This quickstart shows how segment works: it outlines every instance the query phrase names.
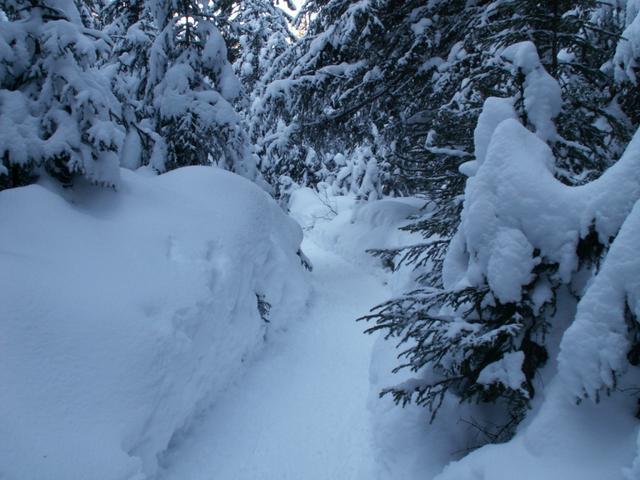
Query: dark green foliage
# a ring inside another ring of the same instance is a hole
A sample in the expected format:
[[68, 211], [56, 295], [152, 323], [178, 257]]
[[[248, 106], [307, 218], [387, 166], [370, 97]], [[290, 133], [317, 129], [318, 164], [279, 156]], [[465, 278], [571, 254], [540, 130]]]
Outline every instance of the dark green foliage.
[[37, 177], [34, 171], [34, 166], [30, 164], [25, 165], [15, 164], [10, 164], [7, 160], [2, 164], [6, 170], [6, 173], [0, 173], [0, 191], [9, 188], [14, 188], [28, 185], [34, 182], [37, 178]]

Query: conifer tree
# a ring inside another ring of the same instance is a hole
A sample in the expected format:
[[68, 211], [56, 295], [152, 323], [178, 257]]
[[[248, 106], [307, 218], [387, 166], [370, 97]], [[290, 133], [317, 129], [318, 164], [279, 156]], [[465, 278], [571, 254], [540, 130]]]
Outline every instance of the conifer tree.
[[235, 48], [230, 49], [234, 69], [242, 85], [246, 95], [250, 101], [261, 80], [272, 66], [276, 58], [282, 54], [295, 39], [289, 28], [289, 23], [291, 19], [287, 18], [287, 14], [271, 0], [247, 0], [240, 3], [232, 21], [233, 38]]
[[166, 170], [188, 165], [206, 165], [214, 163], [250, 178], [256, 178], [255, 162], [237, 114], [230, 102], [238, 96], [240, 87], [227, 58], [227, 49], [219, 30], [214, 26], [214, 10], [194, 1], [155, 0], [152, 4], [151, 10], [158, 29], [158, 33], [150, 50], [149, 80], [147, 86], [147, 92], [154, 110], [156, 129], [165, 142], [167, 150]]
[[98, 31], [85, 27], [78, 9], [71, 0], [13, 1], [2, 4], [7, 17], [0, 30], [1, 53], [0, 82], [0, 154], [2, 158], [0, 181], [3, 187], [15, 187], [29, 182], [44, 169], [67, 186], [78, 176], [95, 183], [113, 186], [119, 181], [118, 154], [124, 133], [114, 120], [120, 116], [119, 104], [96, 66], [100, 58], [109, 54], [110, 39]]
[[[461, 246], [451, 241], [458, 228], [465, 175], [473, 175], [478, 161], [485, 154], [478, 150], [477, 136], [484, 134], [475, 128], [488, 96], [509, 97], [507, 103], [488, 104], [498, 116], [507, 112], [551, 147], [556, 158], [555, 175], [567, 184], [579, 184], [599, 176], [617, 157], [628, 140], [630, 129], [625, 117], [616, 110], [615, 86], [606, 66], [612, 57], [616, 34], [616, 5], [603, 6], [592, 2], [533, 2], [504, 0], [463, 6], [464, 15], [428, 16], [444, 20], [440, 31], [464, 32], [461, 38], [449, 42], [449, 54], [434, 70], [432, 86], [425, 105], [405, 121], [401, 128], [411, 130], [397, 150], [400, 170], [415, 178], [416, 188], [431, 200], [429, 211], [408, 229], [422, 233], [428, 242], [402, 251], [376, 251], [389, 264], [413, 263], [421, 272], [419, 289], [381, 306], [368, 319], [378, 322], [370, 331], [381, 329], [408, 342], [401, 367], [434, 369], [436, 377], [431, 382], [388, 389], [399, 403], [414, 400], [436, 412], [448, 391], [462, 400], [496, 403], [503, 408], [503, 422], [496, 428], [486, 430], [488, 441], [503, 441], [511, 437], [535, 393], [533, 379], [548, 357], [545, 340], [550, 312], [554, 307], [558, 265], [541, 257], [518, 302], [501, 302], [487, 283], [451, 288], [445, 263]], [[518, 364], [524, 380], [519, 388], [482, 382], [484, 369], [501, 361]], [[589, 272], [606, 246], [587, 234], [576, 248], [583, 269]], [[538, 284], [551, 285], [553, 294], [541, 311], [536, 299]], [[452, 335], [448, 316], [459, 317], [470, 326]], [[519, 42], [533, 39], [525, 49]]]
[[158, 171], [164, 170], [166, 148], [164, 140], [155, 130], [153, 110], [148, 92], [150, 61], [150, 50], [157, 34], [157, 29], [149, 8], [149, 2], [144, 0], [112, 1], [102, 11], [101, 17], [106, 25], [104, 30], [111, 38], [114, 46], [106, 70], [110, 73], [112, 89], [122, 106], [122, 122], [126, 130], [126, 137], [121, 154], [120, 162], [122, 166], [134, 169], [142, 165], [150, 165]]

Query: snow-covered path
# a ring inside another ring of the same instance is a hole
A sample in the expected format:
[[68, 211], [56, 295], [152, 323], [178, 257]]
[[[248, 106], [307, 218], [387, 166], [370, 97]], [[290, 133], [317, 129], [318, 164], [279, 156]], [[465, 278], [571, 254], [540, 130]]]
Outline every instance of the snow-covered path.
[[203, 419], [175, 446], [164, 460], [165, 468], [160, 476], [162, 480], [317, 480], [367, 480], [373, 478], [374, 459], [371, 449], [370, 421], [367, 400], [369, 393], [369, 369], [373, 337], [361, 334], [365, 326], [353, 320], [386, 297], [387, 292], [381, 280], [376, 278], [307, 240], [302, 247], [314, 264], [312, 279], [314, 290], [308, 316], [293, 324], [287, 332], [273, 338], [243, 378], [239, 379]]

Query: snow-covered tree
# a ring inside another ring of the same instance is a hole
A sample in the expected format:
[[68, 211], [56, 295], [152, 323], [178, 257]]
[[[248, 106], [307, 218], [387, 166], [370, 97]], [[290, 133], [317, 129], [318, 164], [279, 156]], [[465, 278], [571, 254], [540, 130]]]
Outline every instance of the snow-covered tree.
[[[487, 98], [474, 131], [474, 160], [461, 164], [459, 170], [470, 178], [466, 183], [460, 223], [451, 242], [434, 232], [430, 242], [420, 248], [436, 269], [423, 277], [424, 285], [417, 290], [380, 306], [367, 319], [377, 322], [369, 331], [386, 330], [388, 336], [400, 338], [407, 346], [400, 356], [406, 360], [399, 368], [408, 367], [419, 375], [417, 380], [388, 389], [398, 402], [415, 401], [430, 408], [435, 415], [446, 395], [453, 394], [461, 400], [492, 403], [492, 426], [481, 426], [488, 442], [505, 441], [514, 433], [536, 391], [536, 376], [549, 357], [549, 343], [557, 345], [564, 328], [563, 321], [554, 322], [558, 296], [581, 296], [584, 279], [589, 277], [640, 193], [634, 182], [638, 175], [631, 173], [636, 164], [631, 146], [620, 162], [598, 180], [581, 187], [566, 187], [557, 178], [559, 157], [553, 143], [559, 141], [557, 122], [564, 106], [560, 82], [546, 71], [533, 43], [522, 42], [501, 49], [497, 67], [509, 74], [505, 79], [516, 78], [513, 96], [506, 98]], [[621, 201], [609, 203], [617, 182], [620, 188], [615, 194]], [[501, 421], [495, 422], [496, 408], [503, 411]], [[416, 260], [420, 255], [410, 251], [404, 254]]]
[[239, 4], [232, 21], [232, 25], [235, 44], [232, 51], [233, 67], [250, 102], [253, 94], [258, 84], [272, 67], [276, 58], [282, 54], [295, 39], [289, 28], [290, 20], [285, 12], [271, 0], [245, 0]]
[[639, 14], [640, 6], [636, 0], [627, 0], [623, 22], [624, 30], [618, 43], [612, 65], [619, 92], [617, 99], [620, 107], [630, 119], [634, 125], [640, 124], [640, 98], [637, 87], [638, 83], [637, 76], [640, 59], [640, 18]]
[[514, 99], [514, 106], [523, 123], [535, 131], [535, 120], [528, 110], [538, 102], [534, 98], [548, 100], [546, 92], [534, 92], [528, 84], [539, 74], [526, 68], [524, 59], [502, 54], [511, 42], [535, 38], [536, 52], [540, 51], [540, 65], [559, 83], [562, 100], [558, 99], [558, 88], [547, 92], [556, 99], [555, 105], [546, 104], [556, 112], [546, 140], [556, 154], [556, 175], [568, 184], [578, 184], [596, 177], [619, 156], [629, 137], [629, 122], [617, 106], [616, 87], [609, 67], [619, 29], [620, 11], [617, 2], [549, 2], [542, 4], [520, 0], [501, 0], [492, 2], [431, 2], [415, 25], [422, 25], [429, 37], [437, 39], [429, 65], [432, 76], [413, 96], [422, 100], [409, 104], [405, 117], [397, 122], [394, 166], [412, 192], [420, 192], [431, 200], [427, 213], [406, 229], [423, 234], [427, 242], [402, 251], [377, 251], [377, 255], [395, 259], [396, 264], [408, 262], [423, 270], [422, 279], [431, 285], [441, 284], [440, 274], [447, 245], [458, 225], [461, 197], [465, 181], [458, 168], [474, 156], [473, 131], [485, 99], [491, 96], [508, 96]]
[[153, 110], [148, 93], [150, 50], [158, 31], [148, 7], [150, 2], [143, 0], [112, 1], [101, 12], [102, 20], [106, 25], [104, 31], [110, 36], [114, 45], [106, 71], [110, 74], [113, 91], [122, 105], [122, 122], [126, 129], [126, 138], [122, 149], [120, 162], [122, 166], [133, 169], [149, 164], [158, 171], [163, 171], [165, 162], [166, 152], [164, 139], [155, 131]]
[[[404, 104], [397, 101], [400, 89], [404, 95], [404, 83], [413, 83], [408, 74], [418, 69], [417, 64], [401, 61], [413, 43], [389, 37], [397, 34], [398, 28], [419, 2], [404, 2], [401, 6], [396, 2], [380, 0], [335, 0], [326, 2], [312, 2], [304, 5], [298, 18], [305, 17], [309, 20], [305, 35], [274, 62], [271, 73], [266, 76], [264, 92], [254, 101], [252, 135], [257, 144], [263, 170], [275, 182], [281, 176], [287, 176], [297, 182], [310, 181], [310, 186], [324, 180], [317, 171], [310, 171], [305, 160], [310, 149], [320, 158], [320, 165], [331, 162], [336, 153], [346, 154], [359, 145], [370, 145], [377, 160], [382, 177], [380, 194], [393, 192], [392, 176], [385, 170], [391, 164], [385, 159], [392, 147], [383, 140], [391, 119], [400, 114]], [[410, 36], [410, 23], [406, 21], [401, 31]], [[400, 72], [408, 64], [407, 70]]]
[[213, 10], [195, 1], [153, 0], [151, 8], [158, 30], [150, 51], [149, 78], [147, 84], [147, 93], [152, 99], [151, 104], [154, 110], [156, 130], [165, 141], [167, 150], [166, 169], [189, 165], [205, 165], [214, 163], [253, 179], [256, 175], [254, 159], [238, 115], [230, 102], [239, 94], [240, 86], [227, 57], [226, 45], [219, 31], [214, 24]]
[[112, 186], [118, 183], [118, 153], [124, 133], [114, 120], [120, 116], [120, 104], [111, 93], [108, 83], [96, 66], [100, 58], [108, 54], [110, 47], [110, 39], [98, 31], [85, 27], [77, 7], [72, 0], [56, 0], [28, 1], [12, 0], [3, 2], [3, 9], [8, 18], [0, 24], [0, 153], [2, 160], [0, 171], [0, 184], [4, 187], [13, 187], [25, 184], [44, 169], [65, 184], [70, 184], [75, 176], [81, 176], [95, 183]]

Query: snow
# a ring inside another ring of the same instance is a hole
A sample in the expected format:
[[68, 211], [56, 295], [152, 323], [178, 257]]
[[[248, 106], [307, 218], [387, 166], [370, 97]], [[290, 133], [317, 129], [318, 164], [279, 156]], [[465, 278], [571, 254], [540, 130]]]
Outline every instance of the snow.
[[[553, 175], [554, 157], [549, 147], [515, 120], [508, 119], [501, 122], [495, 130], [489, 145], [486, 159], [468, 181], [460, 228], [445, 261], [444, 279], [448, 287], [482, 284], [488, 274], [495, 286], [502, 285], [501, 295], [503, 300], [519, 298], [519, 288], [527, 284], [530, 279], [529, 274], [537, 262], [533, 258], [516, 267], [507, 267], [516, 258], [524, 261], [531, 247], [540, 251], [540, 256], [558, 265], [557, 278], [567, 284], [578, 267], [576, 252], [578, 241], [587, 235], [591, 227], [595, 228], [601, 242], [606, 245], [615, 236], [634, 204], [640, 197], [640, 170], [637, 165], [640, 160], [640, 134], [635, 135], [621, 159], [597, 180], [583, 186], [569, 187], [556, 180]], [[490, 263], [495, 274], [488, 273]], [[521, 241], [523, 237], [528, 241], [528, 247]], [[511, 230], [521, 231], [523, 236]], [[503, 274], [497, 272], [502, 268]]]
[[[537, 124], [535, 135], [509, 114], [508, 103], [488, 99], [476, 130], [476, 148], [481, 156], [461, 169], [469, 175], [460, 227], [447, 253], [444, 268], [445, 287], [452, 289], [488, 285], [497, 299], [503, 303], [521, 301], [522, 287], [533, 286], [531, 301], [536, 312], [552, 297], [551, 283], [570, 285], [583, 295], [576, 312], [567, 303], [569, 293], [557, 290], [557, 305], [563, 304], [549, 320], [551, 328], [546, 340], [550, 361], [536, 376], [536, 394], [531, 411], [512, 440], [501, 445], [487, 445], [448, 465], [435, 480], [513, 479], [513, 468], [517, 465], [519, 479], [624, 479], [637, 478], [639, 452], [637, 446], [639, 428], [632, 415], [637, 409], [634, 396], [620, 393], [634, 390], [638, 383], [638, 373], [628, 367], [627, 353], [630, 347], [629, 316], [626, 311], [637, 317], [640, 288], [637, 275], [640, 264], [634, 261], [640, 222], [638, 169], [640, 134], [636, 133], [620, 160], [595, 181], [579, 187], [568, 187], [554, 178], [554, 158]], [[477, 383], [488, 385], [498, 382], [513, 390], [520, 389], [524, 380], [522, 369], [524, 354], [516, 350], [481, 370]], [[609, 251], [602, 266], [590, 282], [579, 278], [577, 246], [591, 231]], [[558, 265], [558, 271], [549, 277], [542, 276], [532, 285], [534, 269], [541, 261]], [[448, 419], [469, 418], [468, 414], [448, 410], [439, 414]], [[437, 439], [424, 435], [421, 444], [431, 446]], [[586, 396], [593, 400], [575, 405]], [[553, 118], [547, 109], [545, 123]]]
[[[628, 316], [630, 312], [636, 320], [640, 315], [640, 261], [635, 251], [640, 233], [640, 202], [638, 202], [622, 226], [618, 235], [613, 243], [601, 269], [593, 280], [578, 305], [575, 320], [563, 337], [559, 359], [559, 374], [565, 392], [572, 397], [586, 396], [595, 401], [599, 400], [601, 391], [614, 389], [620, 384], [633, 386], [637, 384], [637, 373], [632, 373], [629, 379], [627, 353], [630, 349]], [[633, 468], [628, 472], [628, 479], [639, 477], [640, 448], [638, 448]]]
[[[489, 97], [485, 102], [476, 127], [474, 131], [474, 144], [475, 162], [477, 166], [484, 162], [490, 141], [497, 126], [505, 120], [518, 118], [511, 99], [505, 98]], [[467, 176], [472, 176], [478, 170], [476, 165], [476, 170]]]
[[[406, 410], [390, 408], [388, 399], [378, 400], [378, 392], [391, 367], [385, 363], [387, 354], [395, 355], [381, 339], [361, 334], [366, 325], [353, 321], [390, 295], [390, 277], [373, 265], [377, 262], [363, 251], [369, 246], [389, 247], [417, 239], [394, 229], [406, 222], [406, 216], [415, 213], [425, 201], [417, 199], [386, 200], [364, 203], [352, 197], [319, 197], [317, 192], [304, 188], [293, 192], [290, 214], [300, 220], [307, 234], [302, 247], [314, 266], [311, 278], [312, 292], [307, 310], [280, 335], [272, 337], [247, 371], [238, 377], [216, 402], [176, 437], [161, 458], [160, 480], [213, 478], [230, 479], [360, 479], [365, 480], [418, 479], [434, 455], [425, 455], [414, 447], [405, 452], [410, 456], [417, 454], [413, 468], [399, 470], [397, 451], [387, 452], [389, 438], [410, 442], [420, 435], [425, 436], [425, 411], [421, 408], [410, 409], [413, 416], [404, 419], [397, 416]], [[450, 443], [442, 442], [441, 448], [437, 448], [440, 470], [448, 458]], [[437, 432], [448, 435], [442, 424]], [[429, 467], [434, 475], [438, 468]]]
[[618, 42], [613, 60], [615, 67], [615, 76], [617, 81], [621, 82], [627, 80], [636, 85], [637, 81], [635, 70], [637, 67], [637, 59], [640, 55], [640, 14], [640, 3], [636, 0], [628, 0], [626, 10], [626, 27], [622, 34], [622, 38]]
[[364, 326], [355, 322], [355, 318], [365, 313], [371, 306], [372, 299], [383, 299], [386, 291], [380, 280], [365, 273], [353, 265], [307, 240], [302, 246], [314, 265], [312, 278], [313, 296], [309, 310], [276, 342], [271, 343], [256, 360], [256, 365], [234, 385], [204, 418], [180, 440], [164, 461], [166, 469], [159, 478], [163, 480], [182, 479], [295, 480], [372, 479], [374, 462], [371, 442], [371, 424], [367, 407], [369, 358], [374, 338], [361, 334]]
[[[378, 266], [366, 250], [380, 248], [390, 248], [409, 245], [420, 241], [420, 237], [397, 229], [410, 222], [407, 219], [420, 213], [420, 209], [425, 206], [426, 200], [417, 198], [390, 198], [369, 202], [359, 201], [353, 196], [334, 196], [326, 192], [319, 193], [309, 188], [299, 188], [292, 193], [289, 208], [290, 214], [302, 227], [306, 234], [323, 248], [359, 264], [364, 268], [378, 270]], [[389, 280], [394, 281], [400, 277], [396, 276]]]
[[635, 253], [640, 232], [640, 202], [638, 202], [623, 225], [617, 237], [613, 243], [601, 269], [593, 280], [578, 305], [575, 319], [563, 338], [559, 360], [561, 376], [566, 390], [575, 397], [586, 395], [596, 400], [598, 392], [605, 388], [611, 389], [615, 387], [617, 377], [626, 371], [627, 354], [629, 350], [627, 308], [637, 319], [640, 314], [640, 260]]
[[620, 480], [637, 477], [624, 477], [623, 466], [630, 465], [634, 455], [635, 440], [638, 430], [637, 424], [629, 413], [629, 408], [634, 400], [628, 397], [620, 399], [606, 398], [601, 405], [575, 405], [559, 395], [562, 386], [556, 380], [548, 386], [547, 399], [528, 426], [512, 440], [506, 444], [488, 445], [471, 453], [462, 460], [450, 463], [441, 474], [435, 476], [433, 480], [475, 480], [479, 479], [506, 480], [513, 479], [515, 471], [518, 479], [527, 480], [564, 480], [569, 479], [596, 480]]
[[524, 353], [520, 351], [506, 353], [501, 359], [486, 366], [480, 373], [477, 382], [483, 385], [490, 385], [496, 383], [502, 383], [504, 386], [516, 391], [521, 390], [522, 386], [526, 380], [522, 368], [524, 360]]
[[38, 119], [30, 114], [26, 99], [24, 95], [16, 91], [0, 90], [0, 156], [11, 158], [13, 163], [23, 165], [41, 156], [43, 147], [41, 140], [37, 134]]
[[493, 245], [493, 251], [489, 257], [486, 274], [488, 284], [498, 300], [503, 303], [507, 303], [521, 300], [522, 286], [528, 284], [534, 279], [532, 273], [534, 267], [540, 263], [539, 258], [534, 258], [534, 248], [520, 230], [509, 228], [500, 228], [496, 235]]
[[[16, 386], [0, 395], [0, 435], [13, 441], [0, 446], [0, 477], [27, 479], [90, 478], [97, 470], [105, 480], [241, 479], [468, 480], [513, 478], [514, 467], [523, 480], [578, 478], [589, 480], [638, 478], [638, 427], [633, 418], [633, 396], [603, 397], [599, 404], [573, 402], [583, 387], [576, 379], [600, 378], [601, 365], [608, 365], [607, 337], [618, 333], [625, 299], [637, 309], [637, 264], [629, 253], [638, 235], [640, 209], [623, 199], [636, 194], [634, 171], [640, 139], [634, 139], [621, 161], [599, 180], [583, 187], [565, 187], [552, 177], [547, 145], [511, 118], [497, 123], [484, 160], [470, 178], [465, 210], [478, 201], [490, 215], [467, 219], [450, 252], [448, 271], [469, 280], [474, 272], [485, 277], [500, 302], [517, 301], [539, 259], [533, 256], [533, 247], [550, 256], [566, 242], [571, 245], [591, 224], [607, 234], [622, 226], [598, 277], [591, 282], [562, 345], [559, 376], [549, 369], [550, 380], [516, 437], [506, 444], [485, 446], [465, 456], [478, 433], [459, 418], [473, 418], [476, 407], [447, 396], [435, 422], [429, 425], [429, 411], [414, 405], [398, 408], [389, 397], [377, 398], [382, 387], [412, 380], [413, 371], [391, 374], [398, 353], [393, 343], [361, 332], [368, 326], [353, 321], [374, 305], [406, 291], [415, 274], [409, 267], [388, 275], [364, 250], [412, 245], [421, 239], [397, 229], [426, 205], [422, 198], [369, 201], [299, 187], [291, 193], [289, 212], [307, 234], [301, 247], [314, 265], [313, 273], [303, 273], [297, 255], [302, 232], [261, 190], [237, 176], [214, 168], [189, 167], [156, 177], [149, 169], [121, 170], [121, 188], [116, 192], [85, 185], [70, 193], [45, 184], [0, 192], [0, 223], [12, 226], [12, 235], [0, 238], [0, 268], [16, 274], [0, 279], [0, 304], [7, 308], [9, 320], [0, 324], [0, 382]], [[482, 370], [477, 382], [488, 386], [499, 381], [514, 391], [523, 388], [523, 352], [512, 352]], [[263, 294], [272, 306], [267, 324], [260, 319], [255, 296]], [[553, 222], [567, 222], [571, 232], [560, 239], [548, 238]], [[550, 297], [550, 284], [542, 282], [533, 291], [538, 307]], [[604, 202], [602, 196], [613, 184], [623, 191]], [[472, 190], [482, 181], [491, 196]], [[573, 208], [553, 208], [559, 198]], [[624, 385], [633, 385], [635, 378], [626, 376]]]
[[[261, 189], [237, 176], [215, 168], [190, 167], [157, 177], [122, 170], [120, 191], [79, 184], [71, 192], [42, 184], [0, 192], [0, 222], [11, 233], [0, 236], [0, 270], [10, 274], [0, 276], [0, 302], [3, 312], [0, 327], [0, 382], [7, 387], [0, 394], [0, 436], [11, 441], [0, 442], [0, 478], [29, 480], [96, 478], [96, 471], [103, 480], [146, 478], [156, 472], [158, 455], [165, 451], [176, 433], [194, 421], [198, 413], [216, 399], [234, 377], [247, 368], [265, 340], [275, 336], [303, 312], [308, 292], [307, 279], [296, 254], [302, 237], [301, 231]], [[268, 324], [261, 319], [257, 305], [258, 294], [271, 304]]]
[[212, 27], [205, 44], [202, 54], [202, 58], [204, 62], [210, 65], [214, 65], [218, 67], [218, 84], [216, 86], [223, 98], [228, 101], [232, 101], [239, 96], [241, 89], [240, 82], [234, 73], [231, 64], [227, 61], [227, 48], [224, 40], [218, 29]]
[[562, 92], [559, 84], [542, 66], [536, 47], [532, 42], [526, 41], [509, 46], [502, 51], [501, 57], [511, 63], [514, 76], [519, 72], [525, 76], [524, 87], [524, 107], [527, 113], [528, 119], [535, 128], [537, 134], [543, 141], [554, 140], [558, 137], [553, 119], [562, 111]]
[[122, 167], [134, 170], [141, 166], [142, 147], [142, 142], [139, 133], [132, 129], [127, 133], [120, 152], [120, 164]]

